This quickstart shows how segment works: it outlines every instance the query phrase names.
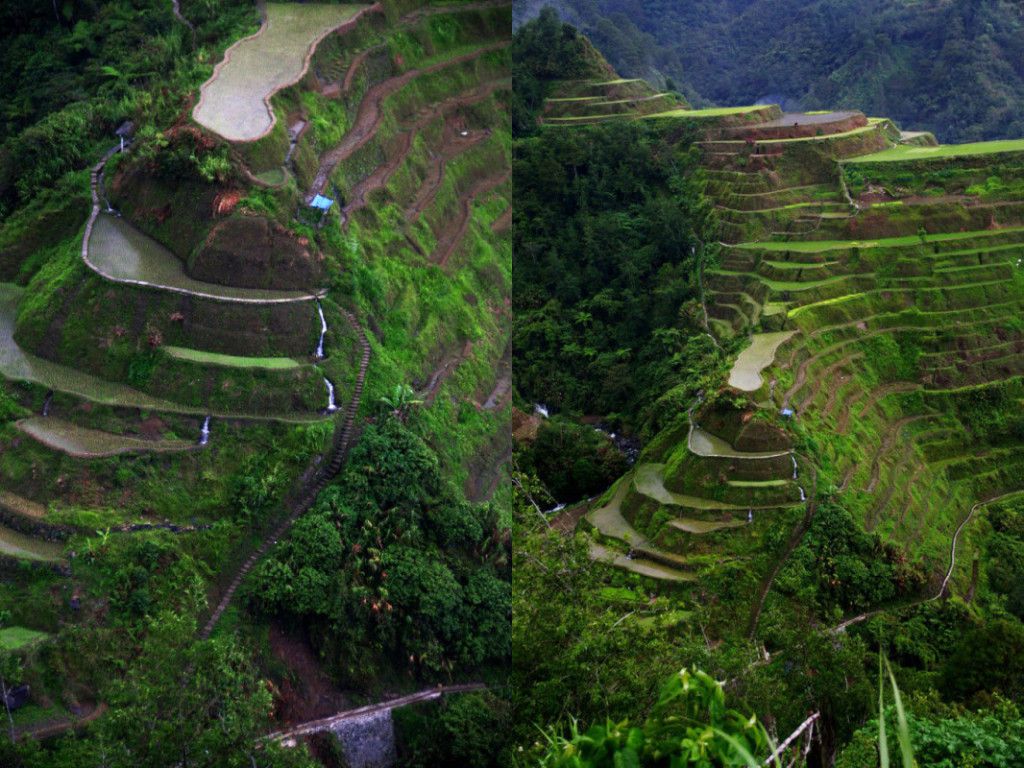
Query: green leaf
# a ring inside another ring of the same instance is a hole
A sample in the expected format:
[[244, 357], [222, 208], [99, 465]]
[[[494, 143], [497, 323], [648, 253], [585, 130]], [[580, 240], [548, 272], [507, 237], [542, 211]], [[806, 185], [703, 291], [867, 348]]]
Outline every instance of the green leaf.
[[641, 768], [640, 758], [636, 750], [628, 746], [614, 755], [614, 768]]
[[879, 752], [880, 768], [889, 768], [890, 764], [888, 750], [884, 708], [884, 682], [882, 656], [880, 651], [879, 656], [879, 703], [878, 707], [879, 715], [879, 745], [878, 743]]
[[897, 718], [897, 736], [900, 748], [903, 768], [914, 768], [915, 764], [909, 731], [909, 727], [896, 681], [890, 665], [886, 658], [885, 665], [893, 692]]

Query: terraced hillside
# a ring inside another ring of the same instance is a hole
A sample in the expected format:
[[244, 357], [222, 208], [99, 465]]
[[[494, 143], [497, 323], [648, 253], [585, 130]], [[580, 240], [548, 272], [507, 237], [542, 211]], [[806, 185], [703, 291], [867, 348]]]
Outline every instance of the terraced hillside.
[[[940, 147], [929, 134], [900, 132], [891, 122], [854, 112], [783, 114], [775, 107], [697, 114], [681, 110], [651, 116], [636, 108], [622, 117], [662, 120], [669, 131], [686, 124], [698, 128], [709, 193], [717, 208], [721, 242], [704, 244], [710, 264], [702, 276], [707, 329], [733, 355], [730, 372], [717, 391], [704, 393], [680, 422], [648, 444], [633, 472], [592, 506], [587, 518], [595, 530], [594, 557], [650, 578], [693, 583], [712, 565], [736, 568], [752, 592], [752, 631], [780, 569], [814, 518], [818, 505], [838, 499], [864, 529], [878, 535], [926, 578], [902, 597], [904, 601], [928, 598], [943, 590], [968, 591], [973, 545], [969, 520], [980, 502], [1023, 490], [1016, 464], [1019, 447], [1024, 341], [1020, 317], [1024, 283], [1020, 265], [1024, 238], [1020, 145], [1016, 142]], [[545, 117], [545, 123], [594, 121], [583, 99], [571, 117]]]
[[[161, 131], [111, 137], [111, 150], [84, 176], [92, 208], [76, 233], [12, 270], [20, 284], [0, 283], [0, 496], [3, 500], [0, 548], [14, 570], [21, 560], [51, 561], [56, 569], [25, 577], [23, 587], [41, 580], [63, 585], [69, 556], [97, 531], [163, 524], [185, 531], [208, 564], [209, 635], [253, 565], [306, 509], [335, 474], [381, 397], [402, 383], [429, 390], [431, 408], [423, 413], [450, 473], [479, 499], [490, 496], [507, 449], [502, 433], [508, 397], [496, 372], [503, 357], [511, 274], [509, 236], [500, 223], [509, 216], [508, 39], [512, 6], [502, 2], [447, 4], [397, 0], [358, 5], [271, 4], [261, 32], [241, 41], [211, 75], [194, 110], [183, 109], [177, 123]], [[71, 616], [65, 601], [33, 618], [27, 607], [13, 620], [50, 633]], [[265, 485], [259, 514], [242, 513], [252, 481]], [[326, 211], [308, 205], [319, 194], [333, 201]]]

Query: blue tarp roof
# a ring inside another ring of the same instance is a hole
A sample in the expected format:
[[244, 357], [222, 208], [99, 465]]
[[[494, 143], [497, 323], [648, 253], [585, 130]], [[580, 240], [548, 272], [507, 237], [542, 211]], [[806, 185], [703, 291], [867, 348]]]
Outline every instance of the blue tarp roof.
[[334, 201], [321, 195], [316, 195], [310, 203], [311, 207], [326, 211], [333, 205]]

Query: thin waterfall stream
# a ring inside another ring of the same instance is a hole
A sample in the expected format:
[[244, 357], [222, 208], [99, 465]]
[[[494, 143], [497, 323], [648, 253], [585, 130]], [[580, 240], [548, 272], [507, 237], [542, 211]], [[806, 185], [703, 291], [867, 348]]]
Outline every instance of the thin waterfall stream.
[[316, 359], [322, 359], [324, 356], [324, 346], [325, 338], [328, 328], [324, 313], [322, 307], [321, 303], [318, 299], [316, 303], [318, 313], [321, 325], [321, 330], [317, 346], [315, 352]]
[[332, 382], [326, 377], [323, 378], [324, 382], [327, 388], [328, 398], [327, 412], [332, 413], [338, 410], [335, 400], [335, 388]]
[[199, 446], [206, 446], [209, 441], [211, 416], [206, 416], [203, 423], [200, 434]]

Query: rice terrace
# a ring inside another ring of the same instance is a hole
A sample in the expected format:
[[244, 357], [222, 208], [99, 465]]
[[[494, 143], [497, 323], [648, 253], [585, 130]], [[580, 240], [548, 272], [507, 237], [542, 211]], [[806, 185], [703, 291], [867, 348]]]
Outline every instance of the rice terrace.
[[[1010, 733], [1021, 724], [1018, 712], [992, 726], [993, 750], [948, 734], [991, 713], [983, 690], [999, 698], [1018, 695], [1016, 656], [1024, 617], [1017, 593], [1023, 475], [1019, 464], [1024, 412], [1024, 140], [943, 144], [931, 133], [852, 109], [796, 111], [769, 104], [693, 108], [672, 51], [692, 52], [688, 40], [663, 44], [655, 18], [732, 18], [734, 2], [655, 10], [611, 2], [570, 2], [556, 12], [584, 25], [590, 41], [547, 8], [528, 7], [517, 31], [524, 110], [516, 142], [517, 204], [524, 224], [516, 236], [516, 361], [527, 408], [512, 417], [524, 486], [551, 528], [526, 515], [517, 642], [541, 644], [547, 656], [524, 659], [522, 677], [535, 699], [522, 706], [548, 725], [544, 765], [573, 766], [567, 755], [658, 765], [693, 759], [663, 736], [695, 737], [672, 717], [704, 717], [694, 678], [705, 671], [747, 726], [726, 739], [709, 709], [712, 764], [877, 766], [888, 764], [882, 742], [901, 728], [902, 765], [1017, 765], [1024, 745]], [[557, 618], [535, 601], [562, 587], [570, 594]], [[911, 723], [897, 726], [889, 697], [900, 692]], [[782, 13], [757, 2], [742, 4], [749, 19]], [[601, 53], [646, 79], [620, 77]], [[924, 699], [971, 714], [928, 712]], [[552, 629], [555, 639], [526, 628], [531, 621]], [[766, 744], [759, 743], [755, 718], [765, 721]], [[630, 449], [626, 468], [608, 457]], [[555, 46], [563, 75], [545, 54]], [[547, 697], [556, 684], [568, 704]], [[578, 576], [553, 576], [560, 563]]]

